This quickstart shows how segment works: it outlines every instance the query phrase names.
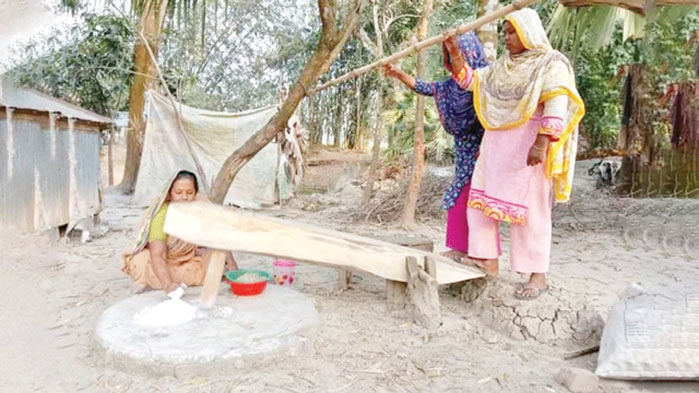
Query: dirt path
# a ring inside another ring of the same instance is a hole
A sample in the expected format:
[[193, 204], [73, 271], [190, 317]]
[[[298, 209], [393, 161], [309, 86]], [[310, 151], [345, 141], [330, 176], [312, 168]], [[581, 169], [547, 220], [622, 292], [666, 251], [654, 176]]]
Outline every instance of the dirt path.
[[[466, 303], [458, 292], [442, 289], [441, 296], [445, 325], [434, 334], [409, 323], [403, 313], [386, 313], [384, 283], [368, 275], [356, 275], [350, 290], [338, 294], [335, 288], [337, 278], [335, 270], [309, 265], [298, 266], [297, 289], [313, 298], [323, 321], [311, 357], [302, 359], [283, 359], [262, 369], [229, 371], [226, 377], [216, 379], [163, 377], [159, 378], [126, 374], [104, 367], [92, 351], [92, 334], [97, 319], [107, 307], [130, 295], [130, 281], [120, 272], [120, 253], [130, 242], [141, 210], [130, 207], [127, 198], [108, 193], [102, 219], [111, 227], [107, 235], [82, 245], [79, 241], [51, 243], [46, 236], [1, 235], [5, 251], [0, 260], [6, 268], [0, 326], [0, 392], [458, 392], [566, 392], [552, 377], [561, 366], [568, 365], [594, 370], [597, 355], [589, 355], [570, 361], [561, 360], [564, 353], [594, 339], [595, 329], [631, 281], [658, 286], [677, 281], [696, 280], [698, 274], [696, 232], [698, 202], [673, 200], [631, 201], [605, 196], [595, 192], [581, 167], [572, 207], [557, 207], [551, 271], [552, 289], [535, 302], [518, 302], [512, 298], [512, 289], [522, 278], [508, 270], [506, 254], [501, 262], [502, 278], [490, 283], [478, 299]], [[342, 215], [355, 207], [340, 194], [323, 196], [329, 203], [312, 212], [288, 207], [270, 214], [369, 236], [403, 233], [394, 227], [358, 223], [348, 224]], [[602, 392], [699, 392], [698, 383], [634, 383], [602, 381]], [[433, 239], [437, 245], [443, 244], [443, 223], [433, 221], [421, 224], [415, 234]], [[271, 258], [239, 254], [240, 266], [270, 268]]]

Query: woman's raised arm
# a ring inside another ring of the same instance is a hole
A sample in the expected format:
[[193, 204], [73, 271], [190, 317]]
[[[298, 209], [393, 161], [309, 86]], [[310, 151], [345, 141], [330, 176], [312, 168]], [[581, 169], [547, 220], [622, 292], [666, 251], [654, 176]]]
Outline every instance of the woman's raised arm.
[[464, 58], [454, 37], [448, 37], [444, 42], [446, 48], [449, 54], [451, 66], [452, 77], [462, 89], [469, 91], [473, 91], [473, 80], [474, 72], [468, 63]]

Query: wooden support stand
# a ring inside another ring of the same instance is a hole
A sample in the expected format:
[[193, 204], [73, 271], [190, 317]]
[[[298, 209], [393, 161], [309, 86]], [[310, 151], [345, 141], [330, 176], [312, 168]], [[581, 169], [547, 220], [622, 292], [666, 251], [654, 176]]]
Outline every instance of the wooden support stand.
[[[408, 284], [405, 282], [390, 280], [386, 279], [387, 309], [390, 311], [400, 310], [405, 308], [407, 303], [407, 290]], [[379, 237], [378, 240], [406, 247], [422, 250], [422, 251], [433, 252], [434, 246], [434, 242], [428, 239], [402, 236], [391, 236], [389, 237]]]
[[424, 263], [424, 270], [417, 262], [416, 257], [406, 257], [406, 266], [409, 276], [409, 280], [407, 284], [408, 303], [412, 318], [414, 322], [426, 328], [433, 329], [442, 325], [438, 289], [438, 285], [435, 279], [436, 271], [436, 266], [435, 262], [426, 257]]
[[407, 290], [407, 283], [403, 282], [396, 281], [390, 280], [386, 280], [387, 305], [388, 311], [393, 311], [405, 308], [406, 304]]
[[344, 291], [348, 289], [352, 279], [353, 273], [351, 270], [345, 269], [340, 269], [338, 272], [338, 281], [337, 288], [340, 292]]

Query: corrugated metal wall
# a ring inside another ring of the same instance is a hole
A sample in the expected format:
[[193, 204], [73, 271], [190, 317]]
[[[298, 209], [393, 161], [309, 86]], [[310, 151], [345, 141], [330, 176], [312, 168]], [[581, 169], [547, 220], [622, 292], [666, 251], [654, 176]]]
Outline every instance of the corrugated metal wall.
[[0, 225], [14, 227], [23, 231], [36, 231], [71, 223], [98, 213], [101, 207], [99, 200], [100, 164], [99, 159], [100, 133], [72, 130], [73, 121], [57, 130], [52, 119], [50, 125], [43, 126], [29, 119], [13, 119], [10, 111], [8, 118], [0, 120]]

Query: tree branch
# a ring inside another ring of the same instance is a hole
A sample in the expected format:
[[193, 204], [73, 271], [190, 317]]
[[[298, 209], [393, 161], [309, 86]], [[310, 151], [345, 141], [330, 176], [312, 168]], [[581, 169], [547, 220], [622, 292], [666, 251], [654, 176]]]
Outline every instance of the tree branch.
[[390, 29], [391, 24], [403, 18], [409, 18], [407, 17], [418, 18], [419, 16], [420, 15], [410, 14], [404, 14], [392, 18], [385, 22], [384, 27], [384, 31], [388, 31], [389, 27]]
[[343, 30], [336, 33], [338, 39], [333, 48], [328, 59], [321, 70], [321, 75], [328, 71], [330, 65], [339, 54], [354, 29], [362, 4], [362, 0], [355, 0], [352, 9], [347, 11], [344, 23]]
[[[363, 45], [367, 51], [371, 53], [373, 57], [378, 57], [377, 50], [375, 43], [371, 41], [366, 32], [363, 28], [359, 28], [355, 34]], [[377, 34], [381, 34], [378, 31]]]
[[335, 39], [335, 35], [337, 32], [336, 5], [335, 0], [318, 0], [319, 15], [321, 20], [322, 29], [321, 34], [321, 38], [331, 41]]

